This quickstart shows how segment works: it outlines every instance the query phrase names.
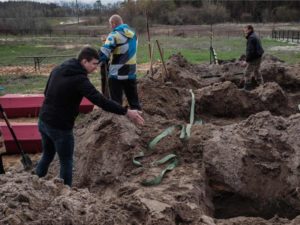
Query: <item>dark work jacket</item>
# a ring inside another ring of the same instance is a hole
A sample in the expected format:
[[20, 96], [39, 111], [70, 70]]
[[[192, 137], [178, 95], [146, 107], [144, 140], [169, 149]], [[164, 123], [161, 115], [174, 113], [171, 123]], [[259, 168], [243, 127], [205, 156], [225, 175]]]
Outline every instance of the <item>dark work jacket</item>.
[[54, 69], [51, 73], [47, 83], [45, 91], [44, 90], [45, 98], [39, 116], [42, 121], [55, 128], [64, 130], [68, 130], [73, 128], [75, 120], [79, 113], [79, 107], [83, 97], [89, 99], [94, 104], [106, 111], [122, 115], [126, 115], [127, 110], [118, 104], [105, 98], [93, 85], [88, 78], [86, 69], [83, 67], [77, 59], [70, 59]]
[[247, 39], [246, 57], [246, 61], [249, 62], [250, 62], [259, 58], [261, 58], [264, 52], [263, 48], [262, 47], [260, 39], [257, 37], [256, 33], [252, 32], [248, 34]]

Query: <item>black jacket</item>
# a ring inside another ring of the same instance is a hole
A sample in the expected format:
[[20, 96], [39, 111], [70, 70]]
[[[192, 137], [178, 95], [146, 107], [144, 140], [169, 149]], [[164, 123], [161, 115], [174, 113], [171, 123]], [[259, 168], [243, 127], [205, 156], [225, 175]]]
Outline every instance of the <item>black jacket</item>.
[[54, 128], [66, 130], [72, 129], [76, 118], [79, 113], [79, 108], [82, 98], [85, 97], [91, 101], [94, 104], [106, 111], [116, 113], [114, 114], [126, 115], [127, 110], [118, 104], [105, 98], [93, 85], [88, 78], [86, 69], [83, 67], [77, 59], [70, 59], [54, 69], [51, 73], [44, 92], [45, 98], [39, 115], [41, 120]]
[[247, 39], [246, 57], [246, 61], [249, 62], [250, 62], [263, 56], [264, 51], [261, 44], [260, 40], [257, 36], [256, 33], [252, 32], [248, 34]]

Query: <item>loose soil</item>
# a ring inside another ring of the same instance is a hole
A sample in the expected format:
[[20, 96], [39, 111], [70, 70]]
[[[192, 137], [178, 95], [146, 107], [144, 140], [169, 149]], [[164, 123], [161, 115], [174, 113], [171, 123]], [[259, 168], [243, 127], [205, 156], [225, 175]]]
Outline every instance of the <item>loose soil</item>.
[[[41, 64], [40, 66], [40, 70], [35, 71], [34, 65], [30, 65], [26, 66], [22, 65], [23, 66], [4, 66], [0, 67], [0, 76], [13, 75], [19, 75], [19, 76], [31, 74], [35, 74], [49, 76], [49, 75], [51, 71], [56, 65], [54, 64]], [[142, 74], [146, 73], [149, 68], [149, 64], [147, 63], [143, 64], [139, 64], [137, 69], [138, 71], [138, 73], [142, 73]]]
[[[20, 164], [0, 177], [1, 188], [0, 224], [110, 224], [181, 225], [185, 224], [196, 225], [248, 225], [252, 224], [271, 225], [293, 225], [300, 224], [300, 195], [299, 191], [300, 167], [300, 115], [298, 107], [300, 103], [300, 65], [291, 66], [267, 54], [263, 60], [261, 70], [266, 83], [248, 92], [240, 89], [243, 69], [238, 61], [229, 61], [219, 65], [200, 64], [195, 66], [187, 61], [179, 53], [167, 60], [167, 75], [161, 65], [154, 67], [154, 72], [138, 80], [138, 90], [143, 108], [144, 126], [136, 126], [125, 117], [111, 114], [98, 109], [78, 120], [74, 130], [76, 141], [74, 168], [74, 184], [72, 189], [63, 185], [61, 180], [57, 178], [59, 166], [56, 158], [46, 178], [40, 179], [34, 174], [24, 172]], [[166, 128], [173, 125], [185, 125], [189, 123], [191, 99], [190, 88], [195, 93], [195, 120], [202, 119], [203, 123], [193, 124], [190, 138], [183, 140], [179, 138], [179, 129], [159, 142], [154, 150], [142, 160], [144, 167], [135, 167], [132, 162], [132, 157], [142, 150], [146, 151], [148, 143]], [[151, 162], [171, 153], [176, 154], [179, 160], [179, 165], [165, 176], [161, 184], [149, 187], [141, 186], [141, 181], [157, 175], [163, 167], [155, 167]]]

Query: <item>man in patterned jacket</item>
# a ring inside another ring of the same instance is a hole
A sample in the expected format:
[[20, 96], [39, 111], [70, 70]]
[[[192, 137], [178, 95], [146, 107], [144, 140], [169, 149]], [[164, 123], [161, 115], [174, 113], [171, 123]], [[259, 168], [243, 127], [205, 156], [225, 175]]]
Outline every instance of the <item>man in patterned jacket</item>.
[[130, 108], [133, 109], [141, 110], [141, 108], [138, 97], [136, 79], [136, 64], [137, 42], [138, 44], [136, 33], [126, 24], [124, 24], [122, 18], [118, 15], [114, 15], [110, 17], [109, 21], [112, 31], [106, 39], [105, 44], [101, 48], [99, 52], [99, 57], [101, 62], [107, 62], [111, 59], [110, 63], [108, 75], [108, 80], [111, 99], [117, 102], [122, 105], [123, 96], [123, 92], [124, 92], [128, 101]]

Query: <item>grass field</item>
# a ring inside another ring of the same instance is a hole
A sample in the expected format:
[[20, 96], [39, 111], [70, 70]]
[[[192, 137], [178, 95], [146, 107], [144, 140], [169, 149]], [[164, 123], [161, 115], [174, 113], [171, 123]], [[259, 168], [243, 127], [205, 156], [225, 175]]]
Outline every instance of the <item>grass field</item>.
[[[0, 96], [6, 94], [11, 93], [9, 94], [19, 93], [26, 94], [43, 93], [48, 78], [47, 76], [39, 75], [24, 75], [20, 76], [16, 75], [8, 75], [4, 76], [0, 76], [0, 83], [4, 90], [0, 90]], [[91, 81], [98, 89], [99, 91], [100, 85], [100, 81], [98, 73], [94, 73], [89, 75], [89, 77]]]
[[[17, 58], [19, 56], [46, 55], [72, 55], [76, 56], [77, 52], [85, 45], [90, 45], [98, 49], [101, 45], [99, 38], [91, 37], [38, 37], [16, 38], [8, 37], [6, 41], [3, 37], [0, 42], [0, 66], [12, 65], [22, 65], [31, 63], [30, 59], [26, 60]], [[209, 51], [210, 41], [208, 37], [195, 38], [197, 37], [188, 38], [164, 36], [153, 37], [153, 44], [158, 39], [164, 51], [164, 57], [167, 58], [172, 54], [180, 52], [186, 57], [189, 62], [196, 63], [209, 61]], [[246, 40], [242, 37], [236, 37], [226, 38], [216, 37], [214, 40], [213, 45], [220, 59], [226, 59], [239, 58], [239, 56], [245, 52], [245, 44]], [[266, 53], [269, 53], [279, 57], [291, 64], [300, 62], [300, 51], [277, 51], [271, 50], [272, 47], [281, 46], [292, 46], [292, 44], [263, 38], [262, 43]], [[149, 61], [148, 50], [148, 45], [145, 37], [139, 37], [138, 59], [138, 63], [144, 63]], [[46, 63], [60, 63], [62, 59], [61, 58], [47, 59]], [[157, 48], [154, 49], [155, 59], [159, 59], [159, 54]]]
[[[101, 45], [100, 38], [92, 37], [36, 37], [0, 37], [0, 66], [33, 65], [33, 59], [21, 59], [16, 57], [21, 56], [46, 55], [71, 55], [75, 57], [77, 53], [83, 46], [88, 44], [98, 49]], [[155, 44], [155, 40], [159, 40], [164, 53], [165, 60], [171, 55], [180, 52], [189, 61], [193, 63], [209, 62], [209, 51], [210, 41], [208, 37], [194, 37], [188, 38], [164, 36], [157, 36], [152, 38], [152, 43]], [[0, 85], [6, 89], [1, 93], [38, 93], [42, 92], [48, 77], [31, 74], [26, 74], [21, 76], [6, 74], [0, 77]], [[218, 58], [223, 60], [237, 58], [244, 54], [246, 41], [243, 37], [215, 37], [213, 45], [217, 52]], [[290, 51], [294, 48], [292, 44], [264, 38], [262, 42], [265, 52], [276, 56], [291, 64], [300, 62], [300, 50]], [[144, 36], [139, 37], [138, 59], [138, 63], [144, 63], [149, 62], [148, 49], [148, 45]], [[59, 64], [65, 59], [61, 58], [52, 58], [44, 61], [43, 64]], [[90, 76], [94, 84], [98, 86], [100, 83], [97, 73]], [[155, 45], [154, 56], [155, 60], [159, 60], [159, 52]], [[281, 47], [279, 52], [273, 48]], [[284, 51], [285, 45], [289, 50]]]

